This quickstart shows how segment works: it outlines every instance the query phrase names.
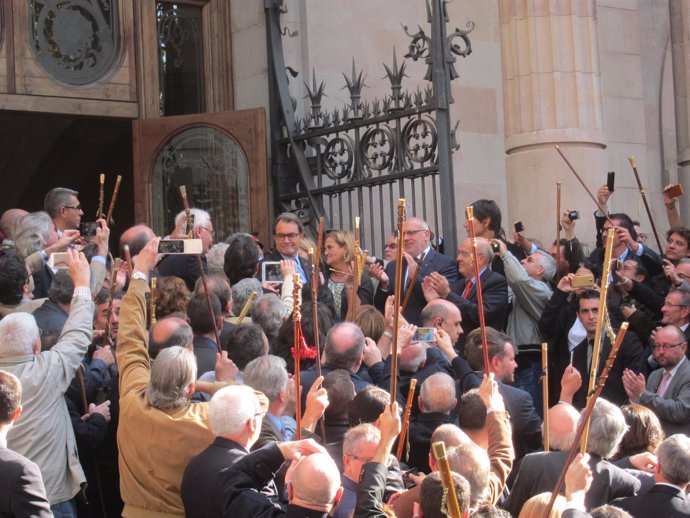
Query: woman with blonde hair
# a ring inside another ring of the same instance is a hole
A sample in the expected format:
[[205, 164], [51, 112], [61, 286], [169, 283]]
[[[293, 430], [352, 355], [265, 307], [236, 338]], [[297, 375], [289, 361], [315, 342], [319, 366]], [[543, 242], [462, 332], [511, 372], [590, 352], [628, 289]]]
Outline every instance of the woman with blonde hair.
[[[529, 518], [542, 517], [546, 509], [551, 498], [551, 492], [544, 492], [533, 496], [526, 501], [521, 510], [518, 518]], [[547, 518], [560, 518], [565, 508], [566, 500], [563, 496], [559, 495], [556, 499], [552, 508]]]

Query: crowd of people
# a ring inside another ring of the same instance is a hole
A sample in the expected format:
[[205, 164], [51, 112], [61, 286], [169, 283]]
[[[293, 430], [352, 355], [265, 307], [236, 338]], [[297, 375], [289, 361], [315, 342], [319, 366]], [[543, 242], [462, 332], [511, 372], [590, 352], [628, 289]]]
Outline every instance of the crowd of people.
[[[548, 517], [690, 517], [690, 368], [688, 346], [690, 315], [690, 228], [683, 226], [672, 195], [664, 194], [669, 222], [665, 250], [653, 251], [638, 223], [625, 214], [607, 211], [611, 193], [605, 184], [598, 190], [597, 231], [591, 252], [577, 237], [574, 213], [562, 213], [563, 240], [542, 243], [517, 225], [508, 240], [497, 203], [478, 199], [454, 260], [434, 248], [433, 231], [421, 217], [407, 217], [400, 234], [386, 237], [383, 260], [364, 261], [351, 231], [327, 230], [320, 251], [295, 214], [281, 213], [274, 222], [271, 250], [248, 233], [234, 233], [216, 244], [211, 214], [197, 208], [179, 214], [168, 236], [158, 236], [145, 224], [134, 225], [118, 236], [118, 250], [112, 250], [109, 223], [99, 218], [93, 231], [80, 233], [82, 213], [77, 191], [57, 187], [46, 194], [43, 211], [5, 210], [0, 221], [0, 516], [165, 518], [170, 517], [455, 517], [449, 492], [455, 493], [461, 517], [541, 518], [563, 471], [566, 479]], [[588, 399], [591, 365], [602, 372], [623, 321], [629, 326], [591, 415], [583, 453], [565, 465]], [[194, 239], [202, 253], [161, 253], [167, 241]], [[542, 343], [548, 343], [548, 384], [542, 382]], [[444, 444], [449, 472], [431, 449], [439, 441]], [[604, 245], [612, 234], [612, 259], [606, 279]], [[606, 286], [606, 308], [600, 307], [601, 286]]]

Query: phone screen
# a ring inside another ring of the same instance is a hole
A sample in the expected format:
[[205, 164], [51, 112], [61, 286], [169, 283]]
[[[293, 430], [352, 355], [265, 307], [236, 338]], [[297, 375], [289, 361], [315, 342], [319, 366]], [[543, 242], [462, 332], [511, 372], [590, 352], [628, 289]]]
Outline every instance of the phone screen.
[[165, 254], [179, 254], [184, 253], [184, 240], [161, 240], [159, 243], [158, 252]]

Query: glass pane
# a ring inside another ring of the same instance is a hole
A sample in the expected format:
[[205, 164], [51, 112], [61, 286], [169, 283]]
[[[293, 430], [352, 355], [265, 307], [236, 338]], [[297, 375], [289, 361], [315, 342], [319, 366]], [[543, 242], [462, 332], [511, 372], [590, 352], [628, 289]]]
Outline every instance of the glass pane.
[[114, 0], [103, 0], [96, 2], [49, 0], [29, 0], [29, 36], [32, 48], [38, 61], [47, 73], [59, 80], [72, 85], [83, 85], [95, 82], [108, 74], [117, 63], [120, 45], [119, 34], [118, 1]]
[[182, 5], [174, 3], [158, 2], [156, 6], [159, 53], [159, 82], [160, 86], [159, 99], [161, 116], [201, 113], [205, 111], [204, 100], [202, 14], [202, 8], [197, 6]]
[[248, 168], [246, 159], [239, 145], [227, 135], [209, 127], [198, 127], [185, 130], [171, 138], [163, 147], [155, 161], [152, 173], [152, 193], [153, 227], [158, 235], [168, 234], [174, 227], [174, 218], [183, 208], [178, 188], [185, 184], [190, 206], [206, 210], [210, 213], [216, 233], [216, 242], [223, 240], [232, 232], [250, 231]]

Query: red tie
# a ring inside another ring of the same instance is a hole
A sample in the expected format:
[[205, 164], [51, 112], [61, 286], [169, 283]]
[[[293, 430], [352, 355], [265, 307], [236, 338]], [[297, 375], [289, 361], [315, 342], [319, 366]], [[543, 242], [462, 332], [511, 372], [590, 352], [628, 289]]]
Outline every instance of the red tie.
[[473, 286], [473, 282], [472, 280], [468, 280], [466, 283], [466, 286], [463, 293], [463, 298], [468, 300], [469, 294]]

